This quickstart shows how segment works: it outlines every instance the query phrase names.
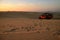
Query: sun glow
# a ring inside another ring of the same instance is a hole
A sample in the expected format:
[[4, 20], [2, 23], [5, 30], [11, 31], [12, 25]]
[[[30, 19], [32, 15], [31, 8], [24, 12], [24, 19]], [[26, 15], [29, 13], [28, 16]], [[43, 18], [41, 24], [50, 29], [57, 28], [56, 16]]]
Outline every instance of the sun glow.
[[[49, 1], [41, 0], [1, 0], [0, 3], [0, 11], [48, 11], [46, 10], [50, 11], [54, 11], [59, 9], [60, 11], [60, 7], [59, 4], [60, 2], [55, 0], [47, 0]], [[57, 4], [57, 2], [58, 2], [58, 3]]]

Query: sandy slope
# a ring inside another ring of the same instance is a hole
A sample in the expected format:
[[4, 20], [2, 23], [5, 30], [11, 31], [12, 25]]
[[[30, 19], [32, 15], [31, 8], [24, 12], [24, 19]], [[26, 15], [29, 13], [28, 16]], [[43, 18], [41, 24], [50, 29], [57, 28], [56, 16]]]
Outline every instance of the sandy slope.
[[44, 20], [34, 19], [20, 18], [1, 18], [0, 21], [0, 40], [60, 40], [60, 20], [51, 20], [53, 19], [49, 20]]

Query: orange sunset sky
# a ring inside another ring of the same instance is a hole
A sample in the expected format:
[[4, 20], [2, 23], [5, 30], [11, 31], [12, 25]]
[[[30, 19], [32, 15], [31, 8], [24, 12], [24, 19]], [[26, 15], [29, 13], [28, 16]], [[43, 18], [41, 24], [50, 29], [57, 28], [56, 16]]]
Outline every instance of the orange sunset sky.
[[60, 10], [60, 8], [59, 4], [60, 4], [59, 0], [0, 0], [0, 11], [56, 11]]

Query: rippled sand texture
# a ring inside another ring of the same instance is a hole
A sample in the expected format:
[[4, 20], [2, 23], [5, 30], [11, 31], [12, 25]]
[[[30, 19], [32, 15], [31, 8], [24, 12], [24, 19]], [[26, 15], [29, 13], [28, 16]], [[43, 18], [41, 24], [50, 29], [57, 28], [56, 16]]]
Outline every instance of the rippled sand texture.
[[0, 21], [0, 40], [60, 40], [60, 20], [52, 20], [54, 19], [49, 20], [45, 20], [39, 19], [41, 20], [37, 19], [33, 19], [23, 18], [1, 18]]

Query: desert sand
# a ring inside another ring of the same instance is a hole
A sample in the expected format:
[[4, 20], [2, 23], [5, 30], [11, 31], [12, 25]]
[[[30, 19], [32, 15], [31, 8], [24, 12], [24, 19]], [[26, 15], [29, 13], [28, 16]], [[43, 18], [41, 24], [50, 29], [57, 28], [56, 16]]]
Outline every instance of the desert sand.
[[0, 40], [60, 40], [60, 20], [56, 20], [52, 19], [48, 20], [42, 19], [36, 19], [22, 18], [0, 18]]

